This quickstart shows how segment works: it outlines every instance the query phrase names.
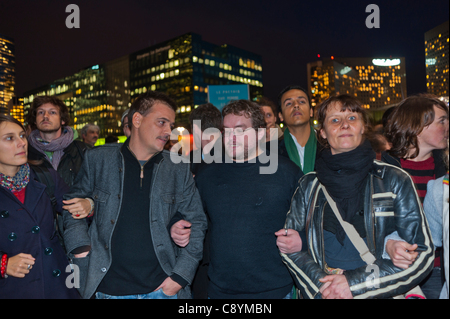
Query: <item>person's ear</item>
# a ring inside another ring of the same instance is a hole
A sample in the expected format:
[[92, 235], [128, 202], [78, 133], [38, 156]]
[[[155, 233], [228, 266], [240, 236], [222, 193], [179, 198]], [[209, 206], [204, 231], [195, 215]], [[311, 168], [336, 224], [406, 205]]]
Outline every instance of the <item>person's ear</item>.
[[[135, 112], [133, 115], [132, 120], [132, 125], [136, 127], [137, 128], [139, 128], [141, 126], [143, 117], [139, 112]], [[131, 130], [131, 127], [130, 128]]]

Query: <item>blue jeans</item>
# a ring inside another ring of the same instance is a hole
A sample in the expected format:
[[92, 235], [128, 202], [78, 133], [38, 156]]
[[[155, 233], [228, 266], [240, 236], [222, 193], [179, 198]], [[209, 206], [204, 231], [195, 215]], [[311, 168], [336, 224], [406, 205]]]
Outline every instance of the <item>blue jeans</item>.
[[97, 292], [95, 295], [96, 299], [177, 299], [177, 295], [171, 296], [169, 296], [165, 295], [162, 289], [159, 289], [159, 290], [146, 294], [129, 295], [121, 296], [114, 296], [106, 294], [101, 292]]

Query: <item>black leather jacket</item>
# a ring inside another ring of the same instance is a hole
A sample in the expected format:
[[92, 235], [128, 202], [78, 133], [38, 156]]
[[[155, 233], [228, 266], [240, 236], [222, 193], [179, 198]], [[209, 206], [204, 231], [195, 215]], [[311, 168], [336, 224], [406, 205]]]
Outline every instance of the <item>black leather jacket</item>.
[[[405, 171], [392, 165], [375, 160], [371, 171], [366, 179], [364, 207], [364, 215], [368, 246], [376, 259], [375, 264], [344, 272], [354, 298], [362, 299], [369, 298], [389, 298], [405, 293], [420, 283], [429, 273], [433, 267], [434, 257], [434, 247], [427, 222], [419, 198], [416, 193], [412, 179]], [[293, 275], [297, 285], [306, 299], [321, 298], [320, 288], [323, 284], [318, 280], [328, 275], [324, 270], [325, 264], [323, 230], [323, 219], [324, 209], [327, 202], [324, 194], [314, 172], [304, 176], [299, 182], [299, 186], [292, 199], [291, 208], [288, 213], [285, 228], [294, 229], [300, 232], [306, 232], [307, 243], [302, 243], [308, 247], [300, 252], [289, 254], [282, 254], [283, 260]], [[397, 230], [400, 237], [411, 244], [417, 243], [420, 254], [414, 263], [406, 270], [394, 266], [391, 260], [382, 259], [385, 237]]]

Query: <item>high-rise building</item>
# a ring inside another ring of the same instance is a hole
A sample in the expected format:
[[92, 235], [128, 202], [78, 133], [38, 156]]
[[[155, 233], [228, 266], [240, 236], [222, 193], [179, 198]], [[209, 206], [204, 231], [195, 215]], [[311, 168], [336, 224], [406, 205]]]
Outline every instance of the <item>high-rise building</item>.
[[[323, 59], [320, 61], [308, 64], [308, 86], [312, 99], [312, 103], [317, 104], [321, 102], [327, 97], [334, 94], [351, 94], [355, 96], [360, 100], [364, 107], [373, 110], [377, 109], [400, 102], [407, 95], [406, 88], [406, 81], [405, 60], [403, 57], [399, 58], [393, 58], [343, 58]], [[322, 82], [319, 80], [322, 76]], [[334, 76], [333, 81], [330, 79]]]
[[11, 115], [22, 123], [24, 123], [24, 115], [23, 102], [23, 98], [14, 96], [8, 103], [9, 114]]
[[241, 84], [249, 84], [250, 98], [254, 99], [262, 96], [263, 83], [262, 78], [262, 60], [261, 56], [230, 45], [216, 45], [202, 40], [200, 35], [193, 33], [189, 33], [176, 38], [136, 52], [130, 55], [130, 84], [132, 101], [141, 93], [151, 90], [165, 92], [175, 100], [179, 107], [179, 113], [176, 118], [180, 125], [187, 125], [190, 111], [197, 106], [207, 102], [208, 85]]
[[98, 65], [86, 68], [72, 75], [57, 80], [50, 84], [45, 85], [39, 88], [29, 91], [24, 94], [24, 112], [26, 116], [33, 100], [36, 96], [47, 95], [56, 96], [65, 102], [69, 109], [73, 127], [78, 130], [89, 123], [94, 123], [100, 127], [100, 135], [104, 137], [108, 135], [122, 135], [121, 120], [122, 113], [129, 107], [129, 64], [128, 55], [121, 58]]
[[427, 92], [442, 97], [449, 96], [449, 21], [448, 21], [440, 25], [425, 33], [425, 60], [426, 68]]
[[254, 99], [263, 96], [262, 67], [262, 56], [228, 45], [215, 45], [202, 40], [201, 35], [189, 33], [149, 47], [112, 61], [86, 68], [76, 73], [25, 93], [24, 98], [24, 111], [26, 115], [34, 97], [40, 95], [55, 95], [62, 99], [69, 106], [74, 128], [79, 129], [91, 122], [99, 126], [101, 136], [122, 134], [120, 119], [122, 114], [140, 94], [152, 90], [166, 93], [176, 101], [178, 106], [177, 125], [188, 127], [188, 119], [190, 111], [197, 106], [207, 102], [208, 85], [245, 83], [249, 85], [250, 97]]
[[9, 114], [7, 107], [9, 101], [13, 98], [14, 94], [15, 86], [15, 51], [14, 40], [6, 36], [0, 35], [0, 114]]
[[308, 69], [308, 90], [312, 97], [312, 107], [316, 106], [319, 102], [324, 100], [333, 95], [346, 94], [357, 96], [360, 83], [358, 72], [349, 67], [330, 59], [331, 60], [319, 61], [308, 63], [307, 67]]

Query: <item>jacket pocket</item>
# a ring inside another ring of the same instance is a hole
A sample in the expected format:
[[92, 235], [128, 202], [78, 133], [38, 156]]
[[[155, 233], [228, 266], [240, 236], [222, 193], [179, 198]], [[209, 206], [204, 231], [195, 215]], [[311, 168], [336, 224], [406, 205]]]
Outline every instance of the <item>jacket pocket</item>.
[[97, 187], [95, 187], [93, 192], [92, 197], [94, 201], [94, 219], [99, 225], [100, 223], [102, 214], [98, 214], [105, 208], [110, 195], [110, 193], [101, 189]]
[[[181, 194], [166, 193], [161, 195], [162, 205], [165, 208], [167, 208], [170, 214], [170, 218], [172, 218], [175, 213], [176, 213], [178, 209], [180, 204], [186, 200]], [[166, 219], [166, 223], [170, 222]]]
[[373, 205], [375, 217], [393, 217], [395, 216], [394, 207], [394, 200], [396, 197], [396, 195], [392, 193], [385, 193], [381, 194], [374, 194], [373, 197]]

